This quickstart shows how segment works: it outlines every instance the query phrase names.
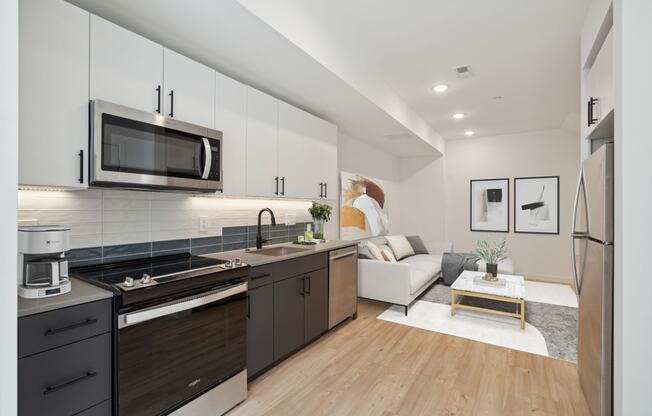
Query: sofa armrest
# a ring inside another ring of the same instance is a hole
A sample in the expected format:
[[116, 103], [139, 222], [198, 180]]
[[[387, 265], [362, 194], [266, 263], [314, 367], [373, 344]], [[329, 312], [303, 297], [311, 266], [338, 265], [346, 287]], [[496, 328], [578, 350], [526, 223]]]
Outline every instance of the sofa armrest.
[[446, 252], [453, 252], [453, 243], [444, 241], [425, 241], [424, 244], [429, 253], [430, 254], [441, 255]]
[[393, 263], [375, 260], [363, 259], [358, 259], [358, 296], [362, 297], [391, 303], [404, 305], [410, 303], [410, 268], [408, 264]]

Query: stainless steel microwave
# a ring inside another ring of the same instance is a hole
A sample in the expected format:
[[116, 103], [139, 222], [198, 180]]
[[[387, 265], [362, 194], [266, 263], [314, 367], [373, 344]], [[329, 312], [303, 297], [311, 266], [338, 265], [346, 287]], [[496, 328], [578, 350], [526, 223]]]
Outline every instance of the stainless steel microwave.
[[138, 189], [176, 190], [207, 193], [222, 190], [223, 182], [222, 155], [222, 132], [195, 125], [166, 117], [99, 100], [92, 100], [90, 104], [90, 178], [89, 185], [93, 186]]

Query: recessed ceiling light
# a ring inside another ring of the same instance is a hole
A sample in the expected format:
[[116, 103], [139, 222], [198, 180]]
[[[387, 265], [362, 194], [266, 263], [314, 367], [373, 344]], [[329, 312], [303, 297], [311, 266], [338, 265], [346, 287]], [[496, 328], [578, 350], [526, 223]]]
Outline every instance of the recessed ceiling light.
[[468, 130], [463, 133], [467, 136], [469, 136], [469, 137], [474, 135], [476, 133], [472, 130]]
[[448, 90], [449, 86], [445, 84], [438, 84], [433, 87], [433, 91], [437, 92], [438, 93], [442, 93]]
[[463, 119], [466, 115], [464, 113], [458, 112], [460, 113], [454, 113], [452, 116], [452, 118], [458, 120]]

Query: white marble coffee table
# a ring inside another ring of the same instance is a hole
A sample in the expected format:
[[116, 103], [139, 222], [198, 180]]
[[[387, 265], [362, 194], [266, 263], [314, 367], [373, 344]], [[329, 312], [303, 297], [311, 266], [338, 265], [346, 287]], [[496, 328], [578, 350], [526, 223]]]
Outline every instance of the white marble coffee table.
[[[498, 274], [499, 283], [494, 283], [482, 281], [481, 277], [486, 273], [473, 271], [464, 271], [451, 286], [451, 316], [455, 316], [456, 309], [460, 308], [491, 313], [506, 316], [517, 317], [520, 321], [521, 329], [525, 329], [525, 293], [524, 276]], [[483, 307], [467, 305], [460, 303], [464, 297], [472, 297], [510, 303], [515, 305], [515, 312], [507, 312]]]

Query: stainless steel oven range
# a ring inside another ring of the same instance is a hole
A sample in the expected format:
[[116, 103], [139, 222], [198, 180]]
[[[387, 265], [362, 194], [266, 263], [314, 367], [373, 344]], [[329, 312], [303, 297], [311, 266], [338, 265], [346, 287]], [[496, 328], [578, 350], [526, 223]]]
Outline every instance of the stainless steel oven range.
[[250, 267], [241, 263], [185, 254], [174, 255], [73, 269], [70, 275], [113, 291], [115, 308], [114, 379], [115, 397], [114, 414], [130, 416], [222, 414], [245, 399], [247, 390], [246, 359], [247, 278]]
[[157, 114], [142, 111], [100, 100], [93, 100], [90, 104], [90, 186], [116, 187], [134, 189], [183, 190], [193, 192], [214, 192], [222, 189], [223, 181], [222, 156], [222, 132], [184, 122]]

